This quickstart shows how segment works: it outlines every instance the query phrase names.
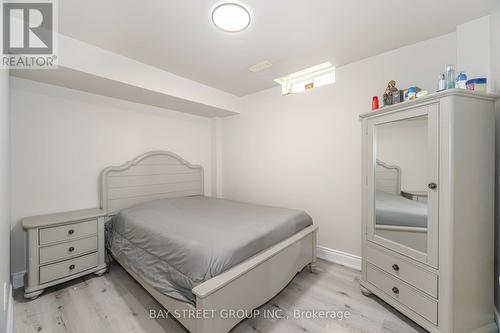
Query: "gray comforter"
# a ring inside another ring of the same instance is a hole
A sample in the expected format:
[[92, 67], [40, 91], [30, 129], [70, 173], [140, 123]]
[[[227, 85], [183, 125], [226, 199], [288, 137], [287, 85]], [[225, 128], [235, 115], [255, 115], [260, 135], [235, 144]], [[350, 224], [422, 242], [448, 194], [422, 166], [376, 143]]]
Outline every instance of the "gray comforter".
[[381, 191], [376, 191], [376, 223], [382, 225], [413, 227], [427, 227], [427, 204], [411, 200], [404, 197], [386, 193]]
[[193, 287], [225, 271], [267, 248], [289, 237], [312, 224], [312, 219], [304, 212], [294, 210], [264, 206], [202, 196], [186, 197], [157, 200], [141, 204], [121, 211], [114, 219], [110, 238], [108, 243], [112, 254], [159, 291], [173, 298], [194, 303], [195, 299], [191, 291]]

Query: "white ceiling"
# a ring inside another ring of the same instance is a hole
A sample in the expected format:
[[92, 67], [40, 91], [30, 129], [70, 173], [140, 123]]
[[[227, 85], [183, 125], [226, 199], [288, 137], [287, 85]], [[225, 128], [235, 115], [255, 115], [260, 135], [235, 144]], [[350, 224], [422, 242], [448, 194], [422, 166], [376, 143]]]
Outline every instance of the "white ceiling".
[[[59, 2], [59, 25], [61, 33], [179, 75], [240, 96], [255, 92], [275, 85], [272, 79], [327, 61], [339, 66], [393, 49], [454, 31], [456, 25], [488, 14], [495, 0], [421, 0], [417, 1], [379, 0], [241, 0], [252, 12], [252, 23], [247, 30], [237, 33], [225, 33], [212, 25], [210, 14], [213, 7], [222, 1], [214, 0], [65, 0]], [[247, 67], [267, 59], [273, 63], [273, 67], [259, 73], [250, 73]]]

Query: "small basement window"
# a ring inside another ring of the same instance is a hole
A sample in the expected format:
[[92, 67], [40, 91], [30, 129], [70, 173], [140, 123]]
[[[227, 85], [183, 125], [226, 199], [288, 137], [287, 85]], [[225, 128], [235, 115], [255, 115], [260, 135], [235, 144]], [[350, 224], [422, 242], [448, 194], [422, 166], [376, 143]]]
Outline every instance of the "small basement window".
[[287, 95], [301, 92], [325, 85], [335, 83], [335, 67], [329, 62], [325, 63], [308, 68], [295, 73], [290, 74], [281, 78], [273, 80], [282, 86], [282, 95]]

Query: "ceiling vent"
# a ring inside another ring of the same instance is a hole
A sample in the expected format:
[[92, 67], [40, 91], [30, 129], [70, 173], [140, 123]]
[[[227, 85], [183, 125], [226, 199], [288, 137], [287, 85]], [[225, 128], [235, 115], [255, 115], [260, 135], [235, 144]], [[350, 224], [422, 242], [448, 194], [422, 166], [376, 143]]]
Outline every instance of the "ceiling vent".
[[256, 73], [262, 71], [271, 67], [272, 65], [272, 63], [268, 61], [262, 61], [248, 68], [248, 70], [254, 73]]

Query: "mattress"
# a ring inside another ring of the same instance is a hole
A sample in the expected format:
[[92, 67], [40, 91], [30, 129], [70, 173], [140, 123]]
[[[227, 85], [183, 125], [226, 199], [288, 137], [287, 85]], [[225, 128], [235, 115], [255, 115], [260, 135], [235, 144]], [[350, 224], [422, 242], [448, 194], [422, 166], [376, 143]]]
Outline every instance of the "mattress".
[[194, 303], [195, 298], [191, 291], [195, 286], [220, 274], [245, 260], [294, 234], [312, 224], [312, 219], [307, 213], [295, 210], [250, 204], [236, 201], [212, 198], [204, 196], [163, 199], [140, 204], [122, 211], [113, 219], [108, 244], [109, 249], [115, 258], [137, 274], [161, 293], [179, 300]]
[[408, 199], [404, 197], [380, 191], [376, 191], [376, 223], [379, 225], [399, 226], [412, 227], [427, 227], [427, 204]]

